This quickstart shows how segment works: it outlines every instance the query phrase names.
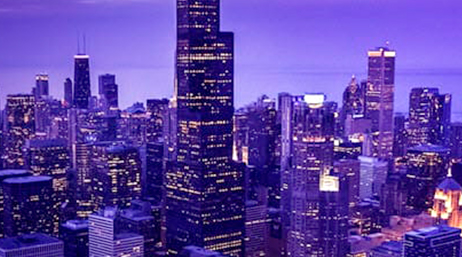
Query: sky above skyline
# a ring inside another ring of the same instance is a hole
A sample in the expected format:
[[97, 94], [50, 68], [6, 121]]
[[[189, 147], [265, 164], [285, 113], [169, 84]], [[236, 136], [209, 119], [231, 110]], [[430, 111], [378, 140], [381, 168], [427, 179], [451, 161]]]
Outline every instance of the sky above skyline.
[[[236, 40], [235, 47], [235, 102], [237, 108], [265, 93], [275, 98], [280, 91], [298, 94], [309, 92], [325, 92], [330, 100], [341, 101], [341, 96], [352, 75], [365, 80], [367, 65], [367, 50], [391, 41], [391, 48], [397, 50], [395, 110], [407, 112], [409, 91], [413, 87], [439, 87], [443, 93], [453, 93], [453, 112], [462, 112], [462, 95], [457, 93], [462, 83], [462, 2], [455, 0], [440, 1], [360, 0], [222, 0], [222, 31], [234, 31]], [[6, 94], [29, 93], [34, 83], [34, 74], [42, 72], [50, 74], [50, 90], [52, 95], [61, 98], [63, 93], [63, 82], [66, 77], [73, 77], [73, 56], [77, 51], [77, 35], [86, 34], [87, 52], [91, 57], [92, 93], [97, 94], [97, 76], [106, 73], [116, 74], [121, 107], [126, 107], [137, 101], [145, 102], [148, 98], [172, 97], [173, 89], [175, 34], [175, 0], [0, 0], [0, 103], [3, 108]]]

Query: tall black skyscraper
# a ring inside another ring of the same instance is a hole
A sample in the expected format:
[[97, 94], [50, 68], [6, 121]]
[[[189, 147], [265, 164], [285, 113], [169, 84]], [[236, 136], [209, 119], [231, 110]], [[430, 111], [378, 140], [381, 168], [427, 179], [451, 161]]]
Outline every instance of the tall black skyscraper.
[[88, 109], [89, 105], [89, 99], [91, 95], [90, 77], [89, 66], [89, 56], [87, 55], [77, 54], [79, 55], [74, 56], [75, 65], [74, 76], [74, 107], [81, 109]]
[[67, 78], [64, 83], [64, 95], [65, 105], [67, 106], [71, 106], [73, 103], [73, 95], [72, 80], [69, 78]]
[[232, 163], [232, 153], [233, 86], [233, 34], [219, 31], [219, 0], [177, 0], [177, 46], [175, 99], [177, 112], [177, 149], [175, 159], [166, 171], [166, 222], [168, 255], [176, 256], [186, 245], [196, 245], [211, 250], [219, 251], [232, 256], [242, 256], [244, 229], [244, 193], [242, 168]]

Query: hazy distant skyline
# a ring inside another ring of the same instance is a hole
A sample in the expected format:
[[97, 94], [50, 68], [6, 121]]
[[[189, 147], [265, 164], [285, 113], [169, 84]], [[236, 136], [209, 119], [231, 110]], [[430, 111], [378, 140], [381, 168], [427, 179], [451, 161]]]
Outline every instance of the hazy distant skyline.
[[[307, 92], [324, 92], [332, 100], [340, 102], [343, 91], [354, 73], [359, 79], [366, 79], [367, 59], [366, 51], [390, 41], [391, 47], [397, 51], [396, 97], [396, 111], [407, 111], [410, 88], [420, 86], [439, 87], [442, 93], [453, 93], [453, 112], [462, 112], [462, 95], [457, 94], [462, 81], [462, 2], [455, 0], [441, 2], [429, 1], [371, 0], [222, 0], [222, 29], [234, 31], [236, 38], [236, 73], [235, 77], [236, 107], [240, 107], [264, 94], [274, 97], [284, 91], [296, 94]], [[31, 92], [36, 73], [45, 72], [50, 75], [50, 93], [60, 99], [63, 94], [63, 82], [66, 77], [73, 77], [73, 56], [77, 51], [77, 35], [85, 33], [87, 40], [87, 52], [91, 57], [92, 93], [97, 94], [97, 76], [106, 73], [115, 73], [120, 89], [120, 105], [124, 108], [138, 101], [144, 102], [149, 98], [171, 97], [173, 90], [175, 35], [175, 0], [1, 0], [0, 8], [0, 103], [3, 107], [6, 94]]]

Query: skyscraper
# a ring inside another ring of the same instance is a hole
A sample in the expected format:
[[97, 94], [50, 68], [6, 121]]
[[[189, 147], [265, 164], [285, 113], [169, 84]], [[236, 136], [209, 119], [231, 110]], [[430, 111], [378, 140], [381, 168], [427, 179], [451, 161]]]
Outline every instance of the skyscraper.
[[49, 76], [46, 74], [37, 74], [36, 77], [36, 82], [35, 95], [36, 99], [37, 99], [48, 96], [49, 94]]
[[461, 229], [441, 225], [441, 226], [430, 227], [406, 233], [403, 242], [404, 246], [403, 257], [409, 257], [458, 257], [460, 256], [461, 242]]
[[166, 179], [166, 221], [168, 254], [175, 256], [187, 245], [194, 245], [221, 252], [233, 256], [243, 256], [244, 218], [244, 188], [242, 167], [232, 162], [232, 153], [233, 85], [234, 67], [233, 33], [221, 32], [219, 26], [220, 0], [177, 0], [177, 45], [175, 97], [177, 133], [176, 158], [167, 170]]
[[113, 142], [94, 143], [91, 147], [90, 163], [91, 167], [90, 175], [92, 186], [91, 193], [96, 209], [103, 208], [106, 206], [116, 206], [125, 207], [130, 205], [131, 201], [141, 197], [141, 161], [138, 149], [132, 146]]
[[372, 127], [371, 131], [373, 143], [373, 156], [387, 159], [392, 157], [393, 137], [393, 122], [394, 100], [395, 66], [395, 62], [396, 52], [387, 48], [381, 47], [374, 50], [368, 51], [368, 83], [366, 89], [366, 117], [372, 120]]
[[415, 146], [423, 144], [432, 144], [443, 145], [448, 141], [451, 117], [451, 94], [440, 94], [438, 88], [413, 88], [410, 94], [409, 115], [409, 146]]
[[[17, 177], [29, 176], [32, 174], [26, 170], [0, 170], [0, 183], [2, 183], [5, 179]], [[3, 191], [3, 187], [0, 184], [0, 238], [2, 238], [5, 236], [4, 231], [4, 202], [5, 199]]]
[[109, 74], [99, 75], [99, 94], [101, 99], [103, 103], [103, 109], [106, 110], [116, 110], [118, 107], [118, 86], [115, 81], [115, 75]]
[[52, 178], [45, 176], [28, 176], [26, 177], [18, 177], [5, 179], [3, 182], [4, 204], [4, 212], [5, 234], [9, 237], [36, 232], [48, 234], [58, 234], [59, 225], [54, 218], [57, 210], [55, 208], [55, 198], [52, 186]]
[[74, 107], [80, 109], [88, 109], [89, 105], [89, 99], [91, 95], [90, 76], [89, 59], [88, 55], [79, 54], [74, 56], [75, 67], [74, 74], [74, 89], [73, 91], [74, 95], [73, 99]]
[[333, 152], [334, 146], [333, 141], [335, 128], [334, 113], [331, 107], [331, 103], [325, 101], [325, 96], [321, 94], [309, 94], [302, 96], [293, 96], [284, 93], [279, 96], [282, 129], [281, 172], [281, 205], [283, 212], [284, 235], [287, 239], [287, 251], [290, 256], [324, 256], [327, 250], [324, 242], [320, 214], [321, 193], [320, 184], [320, 178], [333, 167]]
[[430, 212], [432, 217], [436, 219], [437, 223], [446, 225], [462, 229], [462, 187], [452, 178], [452, 174], [448, 174], [448, 177], [441, 182], [436, 189], [436, 191], [433, 200], [433, 206]]
[[32, 139], [35, 135], [35, 97], [32, 95], [26, 95], [20, 94], [18, 95], [11, 95], [7, 96], [6, 113], [6, 134], [5, 143], [5, 167], [15, 169], [24, 167], [24, 159], [22, 149], [27, 139]]
[[407, 198], [406, 207], [418, 213], [425, 211], [432, 207], [434, 193], [439, 182], [443, 180], [447, 173], [447, 169], [449, 161], [449, 149], [444, 147], [433, 145], [421, 145], [421, 146], [410, 148], [407, 152], [408, 166], [406, 175], [404, 188], [407, 190]]
[[89, 225], [88, 220], [69, 220], [61, 225], [60, 232], [60, 238], [64, 243], [64, 252], [66, 257], [89, 257]]
[[65, 82], [64, 83], [64, 96], [65, 106], [67, 106], [68, 107], [73, 105], [73, 86], [72, 81], [70, 78], [66, 78]]

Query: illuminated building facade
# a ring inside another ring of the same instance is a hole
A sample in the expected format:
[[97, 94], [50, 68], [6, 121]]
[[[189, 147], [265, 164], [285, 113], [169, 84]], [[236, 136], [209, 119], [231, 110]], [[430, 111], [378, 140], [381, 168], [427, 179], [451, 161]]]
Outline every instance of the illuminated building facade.
[[28, 139], [32, 139], [35, 135], [35, 97], [32, 95], [25, 95], [22, 94], [18, 95], [11, 95], [7, 96], [6, 111], [6, 132], [4, 144], [5, 144], [5, 167], [13, 169], [24, 168], [25, 163], [22, 149]]
[[177, 0], [177, 26], [176, 77], [174, 102], [176, 113], [176, 141], [175, 160], [169, 164], [166, 174], [166, 212], [167, 254], [176, 257], [185, 246], [193, 245], [232, 256], [243, 256], [243, 242], [245, 226], [245, 204], [243, 166], [232, 163], [233, 126], [234, 60], [233, 34], [229, 32], [221, 32], [219, 24], [220, 0]]
[[440, 94], [438, 88], [413, 88], [410, 94], [409, 115], [409, 146], [415, 146], [425, 144], [431, 144], [444, 145], [449, 137], [449, 133], [451, 116], [451, 94]]
[[301, 96], [292, 96], [288, 94], [279, 94], [281, 117], [281, 143], [282, 147], [281, 154], [281, 169], [282, 177], [281, 200], [283, 228], [283, 235], [287, 243], [287, 251], [289, 256], [323, 256], [326, 252], [321, 230], [320, 211], [321, 193], [320, 188], [320, 178], [333, 167], [333, 153], [334, 145], [333, 140], [335, 128], [335, 116], [330, 103], [325, 101], [325, 96], [321, 94], [309, 94]]
[[429, 227], [406, 233], [403, 242], [404, 248], [403, 253], [403, 257], [437, 257], [441, 256], [448, 257], [460, 257], [461, 241], [461, 229], [449, 227], [444, 225]]
[[56, 220], [57, 212], [55, 208], [55, 195], [52, 186], [52, 178], [47, 176], [25, 176], [5, 179], [3, 182], [4, 204], [4, 213], [5, 235], [9, 237], [36, 232], [54, 235], [58, 235], [59, 225], [59, 220]]
[[417, 213], [426, 212], [433, 206], [433, 199], [436, 188], [438, 184], [446, 175], [449, 162], [449, 149], [447, 148], [435, 145], [422, 145], [408, 149], [406, 156], [408, 160], [406, 177], [404, 181], [404, 187], [407, 191], [407, 197], [406, 208]]
[[141, 161], [138, 149], [134, 147], [122, 143], [112, 142], [102, 142], [91, 145], [90, 176], [92, 186], [91, 193], [91, 198], [96, 210], [108, 206], [114, 206], [125, 207], [130, 206], [131, 201], [141, 197]]
[[67, 141], [63, 139], [34, 139], [26, 142], [25, 151], [26, 167], [35, 175], [49, 176], [53, 178], [53, 188], [56, 194], [57, 200], [55, 208], [58, 209], [66, 201], [67, 197], [68, 184], [67, 177], [68, 171], [71, 166], [70, 154]]
[[373, 143], [372, 156], [387, 159], [392, 158], [393, 136], [393, 123], [394, 101], [395, 64], [396, 52], [386, 48], [382, 47], [374, 50], [368, 51], [368, 81], [366, 89], [366, 117], [372, 121], [371, 133]]
[[75, 67], [74, 74], [74, 89], [73, 91], [74, 95], [73, 99], [74, 107], [78, 109], [89, 109], [89, 99], [91, 95], [90, 77], [89, 56], [87, 55], [79, 54], [74, 56]]
[[437, 223], [447, 225], [451, 227], [462, 228], [462, 187], [453, 179], [451, 174], [449, 174], [448, 177], [441, 182], [436, 189], [435, 194], [433, 200], [433, 207], [430, 212], [431, 216], [437, 220]]

